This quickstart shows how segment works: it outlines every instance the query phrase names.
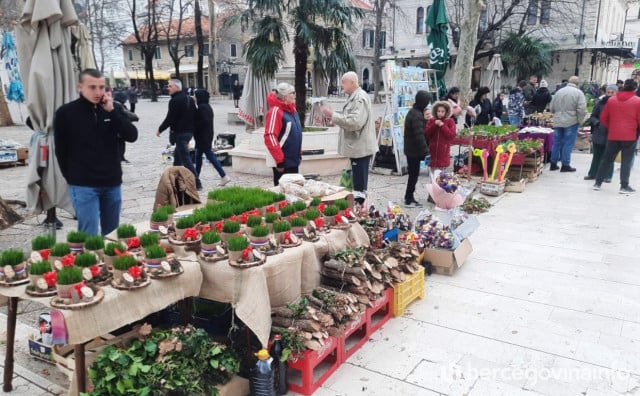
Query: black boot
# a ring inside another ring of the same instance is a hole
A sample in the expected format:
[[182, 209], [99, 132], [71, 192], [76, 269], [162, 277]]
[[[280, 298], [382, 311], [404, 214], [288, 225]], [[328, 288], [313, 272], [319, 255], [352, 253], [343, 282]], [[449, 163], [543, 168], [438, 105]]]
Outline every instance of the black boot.
[[558, 165], [557, 164], [552, 162], [550, 165], [550, 171], [554, 171], [559, 169]]
[[560, 172], [575, 172], [576, 170], [576, 168], [574, 168], [569, 165], [562, 165]]

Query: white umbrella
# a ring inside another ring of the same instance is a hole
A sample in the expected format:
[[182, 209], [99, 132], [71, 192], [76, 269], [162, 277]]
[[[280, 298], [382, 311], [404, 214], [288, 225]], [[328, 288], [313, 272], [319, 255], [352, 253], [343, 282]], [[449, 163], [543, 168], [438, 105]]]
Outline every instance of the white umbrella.
[[55, 110], [63, 104], [74, 100], [77, 96], [76, 86], [77, 76], [71, 52], [71, 39], [69, 26], [77, 22], [77, 17], [72, 0], [26, 0], [19, 24], [16, 28], [16, 35], [19, 63], [24, 81], [27, 107], [34, 132], [31, 139], [29, 169], [27, 180], [27, 207], [32, 211], [38, 212], [58, 207], [74, 214], [66, 182], [61, 172], [55, 155], [53, 133], [53, 118]]
[[500, 91], [501, 87], [501, 74], [503, 70], [502, 60], [500, 54], [494, 54], [484, 73], [482, 86], [487, 86], [491, 91], [491, 97], [497, 96]]
[[266, 96], [271, 90], [267, 79], [257, 77], [249, 66], [246, 74], [241, 98], [239, 102], [239, 107], [238, 116], [248, 124], [256, 128], [264, 125], [264, 117], [268, 109], [266, 101]]
[[73, 35], [77, 38], [76, 53], [79, 59], [80, 69], [82, 70], [90, 68], [96, 69], [95, 59], [91, 50], [90, 41], [90, 33], [86, 26], [81, 24], [75, 29], [73, 29]]

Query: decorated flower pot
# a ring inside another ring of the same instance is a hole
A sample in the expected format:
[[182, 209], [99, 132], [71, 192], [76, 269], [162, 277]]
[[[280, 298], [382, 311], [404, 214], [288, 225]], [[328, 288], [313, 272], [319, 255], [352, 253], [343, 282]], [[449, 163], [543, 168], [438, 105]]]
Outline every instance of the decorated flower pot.
[[303, 236], [304, 234], [304, 226], [294, 226], [296, 227], [292, 227], [291, 231], [297, 236]]
[[333, 216], [324, 216], [324, 222], [325, 226], [329, 227], [333, 225], [335, 225], [335, 220]]
[[155, 232], [159, 232], [159, 227], [164, 227], [168, 228], [168, 227], [171, 223], [172, 222], [168, 220], [163, 222], [157, 222], [150, 220], [150, 230]]
[[64, 285], [56, 284], [56, 288], [58, 297], [63, 298], [70, 298], [71, 296], [71, 290], [84, 284], [82, 283], [84, 282], [79, 282], [77, 283], [68, 285]]
[[35, 287], [37, 284], [38, 280], [42, 279], [43, 277], [43, 275], [34, 275], [30, 274], [29, 276], [30, 284], [31, 285]]
[[220, 244], [220, 242], [216, 242], [211, 244], [201, 243], [201, 252], [205, 254], [211, 254], [215, 252], [216, 252], [217, 248]]
[[68, 244], [70, 248], [73, 253], [82, 253], [84, 250], [84, 242], [69, 242]]
[[106, 265], [108, 269], [112, 269], [113, 267], [113, 263], [117, 256], [115, 256], [103, 255], [103, 261], [105, 265]]
[[97, 256], [99, 261], [104, 261], [104, 250], [102, 249], [98, 249], [100, 250], [88, 250], [85, 252], [93, 253]]
[[161, 262], [165, 260], [166, 260], [166, 256], [161, 258], [145, 258], [143, 262], [144, 262], [145, 266], [151, 269], [161, 268]]
[[242, 257], [243, 251], [229, 251], [228, 253], [229, 257], [229, 261], [233, 261], [235, 262], [239, 261]]
[[176, 238], [181, 240], [183, 236], [186, 229], [176, 228]]
[[128, 271], [119, 270], [114, 268], [112, 269], [113, 277], [114, 281], [123, 279], [122, 278], [122, 275]]
[[226, 243], [230, 237], [240, 234], [238, 233], [229, 233], [221, 232], [220, 235], [221, 240]]
[[58, 256], [49, 255], [48, 259], [49, 263], [53, 266], [56, 260], [61, 261], [62, 257]]
[[267, 245], [269, 242], [269, 235], [265, 236], [258, 237], [250, 235], [248, 236], [251, 246], [254, 247], [259, 247]]

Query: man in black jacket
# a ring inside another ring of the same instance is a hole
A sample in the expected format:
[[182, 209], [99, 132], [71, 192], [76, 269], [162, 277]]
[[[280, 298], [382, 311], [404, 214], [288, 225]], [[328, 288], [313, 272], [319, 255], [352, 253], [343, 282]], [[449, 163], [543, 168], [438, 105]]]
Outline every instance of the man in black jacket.
[[55, 151], [60, 168], [69, 186], [69, 191], [78, 221], [78, 229], [92, 235], [97, 235], [100, 227], [101, 235], [106, 235], [118, 227], [122, 200], [121, 195], [122, 173], [118, 148], [118, 137], [130, 142], [137, 141], [138, 133], [125, 114], [115, 110], [112, 95], [105, 92], [105, 79], [100, 71], [93, 69], [86, 69], [81, 72], [78, 86], [80, 98], [62, 106], [57, 110], [54, 119], [54, 129]]
[[189, 141], [192, 139], [195, 128], [195, 122], [196, 106], [194, 102], [182, 89], [182, 84], [180, 80], [176, 79], [170, 79], [168, 85], [168, 91], [171, 96], [166, 117], [158, 129], [156, 134], [158, 138], [165, 129], [170, 128], [170, 133], [173, 133], [175, 137], [174, 166], [184, 166], [193, 173], [196, 180], [196, 186], [200, 190], [202, 186], [197, 174], [196, 170], [188, 150]]

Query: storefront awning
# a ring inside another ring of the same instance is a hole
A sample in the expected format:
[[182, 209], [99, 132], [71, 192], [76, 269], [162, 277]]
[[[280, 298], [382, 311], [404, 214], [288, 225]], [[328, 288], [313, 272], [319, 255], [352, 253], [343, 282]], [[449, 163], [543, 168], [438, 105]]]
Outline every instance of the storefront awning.
[[[145, 80], [146, 78], [145, 71], [140, 69], [140, 70], [113, 71], [113, 77], [117, 79], [126, 79]], [[154, 69], [153, 72], [155, 80], [167, 80], [171, 78], [170, 72], [162, 70]]]
[[[197, 71], [197, 65], [195, 64], [187, 64], [183, 65], [181, 64], [179, 69], [181, 74], [184, 73], [196, 73]], [[203, 71], [206, 72], [208, 71], [208, 64], [203, 64]], [[170, 73], [175, 73], [175, 68], [172, 68], [167, 71]]]
[[631, 48], [626, 48], [604, 47], [596, 47], [594, 48], [590, 48], [591, 50], [601, 52], [609, 56], [616, 57], [620, 57], [626, 59], [631, 59], [636, 57]]

